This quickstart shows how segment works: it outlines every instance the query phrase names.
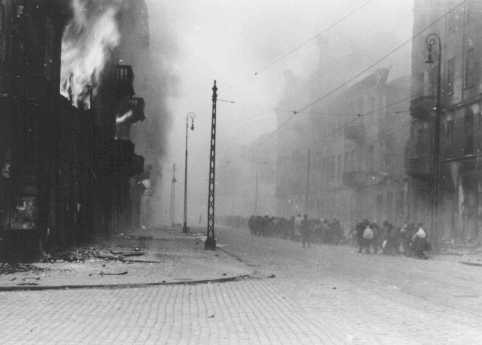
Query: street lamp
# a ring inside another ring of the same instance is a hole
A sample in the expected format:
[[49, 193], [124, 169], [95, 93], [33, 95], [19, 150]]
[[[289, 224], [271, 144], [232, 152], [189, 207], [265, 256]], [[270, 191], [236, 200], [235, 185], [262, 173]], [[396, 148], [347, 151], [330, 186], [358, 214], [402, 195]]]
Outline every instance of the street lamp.
[[440, 181], [440, 135], [441, 113], [442, 73], [442, 44], [440, 36], [435, 33], [433, 33], [427, 36], [426, 41], [427, 52], [428, 52], [426, 63], [429, 64], [434, 64], [434, 49], [437, 48], [437, 86], [435, 112], [434, 124], [433, 151], [433, 159], [432, 164], [433, 168], [432, 183], [432, 212], [431, 217], [432, 225], [431, 230], [436, 247], [438, 244], [439, 237], [438, 230], [438, 210]]
[[187, 215], [188, 209], [187, 211], [188, 188], [188, 144], [189, 130], [194, 131], [194, 121], [196, 114], [192, 112], [186, 114], [186, 132], [185, 139], [186, 143], [185, 150], [185, 167], [184, 190], [184, 216], [183, 229], [183, 233], [188, 233], [189, 231], [187, 224]]

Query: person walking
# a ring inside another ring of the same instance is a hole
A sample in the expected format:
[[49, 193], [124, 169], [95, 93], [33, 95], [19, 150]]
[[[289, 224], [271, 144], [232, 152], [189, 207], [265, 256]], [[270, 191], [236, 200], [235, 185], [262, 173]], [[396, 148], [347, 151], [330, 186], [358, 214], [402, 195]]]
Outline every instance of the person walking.
[[412, 247], [414, 255], [418, 258], [424, 259], [428, 259], [428, 257], [424, 251], [429, 250], [429, 246], [427, 238], [427, 234], [423, 228], [423, 224], [419, 223], [417, 232], [413, 235], [412, 240]]
[[311, 231], [307, 213], [305, 214], [302, 221], [301, 226], [301, 231], [302, 247], [305, 248], [309, 248], [311, 245], [310, 235]]
[[294, 237], [296, 240], [300, 239], [302, 234], [301, 235], [302, 230], [303, 218], [299, 213], [294, 219], [294, 224], [293, 222], [294, 228]]

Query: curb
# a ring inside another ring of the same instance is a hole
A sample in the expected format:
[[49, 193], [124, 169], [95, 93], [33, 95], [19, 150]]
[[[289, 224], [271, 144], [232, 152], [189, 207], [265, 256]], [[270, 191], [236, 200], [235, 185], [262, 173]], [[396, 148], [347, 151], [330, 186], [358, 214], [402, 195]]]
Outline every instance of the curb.
[[246, 265], [249, 266], [240, 256], [229, 251], [223, 248], [217, 247], [216, 249], [221, 251], [225, 253], [225, 254]]
[[213, 283], [227, 283], [254, 278], [249, 274], [241, 275], [214, 279], [210, 279], [187, 281], [181, 281], [177, 282], [173, 281], [169, 282], [164, 281], [160, 282], [144, 283], [134, 283], [112, 284], [97, 284], [75, 285], [68, 285], [24, 286], [13, 286], [9, 287], [5, 286], [0, 286], [0, 292], [18, 292], [41, 291], [76, 290], [99, 289], [112, 290], [123, 289], [146, 288], [160, 286], [192, 285], [197, 285]]

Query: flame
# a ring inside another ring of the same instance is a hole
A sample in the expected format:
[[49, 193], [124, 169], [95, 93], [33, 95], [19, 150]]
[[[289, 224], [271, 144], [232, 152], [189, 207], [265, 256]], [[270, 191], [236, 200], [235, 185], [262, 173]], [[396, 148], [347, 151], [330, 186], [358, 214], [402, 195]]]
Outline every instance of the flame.
[[116, 124], [119, 125], [126, 123], [129, 120], [133, 117], [134, 113], [132, 109], [130, 109], [124, 114], [116, 117]]
[[64, 32], [62, 42], [61, 79], [61, 93], [72, 101], [73, 106], [85, 108], [90, 108], [91, 95], [96, 96], [103, 71], [112, 54], [112, 52], [119, 44], [121, 37], [116, 17], [120, 9], [122, 0], [72, 0], [73, 17]]

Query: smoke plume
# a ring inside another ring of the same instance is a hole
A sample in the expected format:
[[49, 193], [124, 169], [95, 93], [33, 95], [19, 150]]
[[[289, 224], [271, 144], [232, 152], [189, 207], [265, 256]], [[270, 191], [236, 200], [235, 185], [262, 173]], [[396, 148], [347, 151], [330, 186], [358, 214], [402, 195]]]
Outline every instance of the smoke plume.
[[72, 0], [73, 17], [64, 32], [62, 44], [61, 81], [61, 93], [70, 99], [75, 106], [86, 108], [90, 107], [90, 93], [95, 96], [97, 91], [104, 68], [112, 52], [119, 44], [121, 37], [116, 17], [120, 9], [122, 0]]

